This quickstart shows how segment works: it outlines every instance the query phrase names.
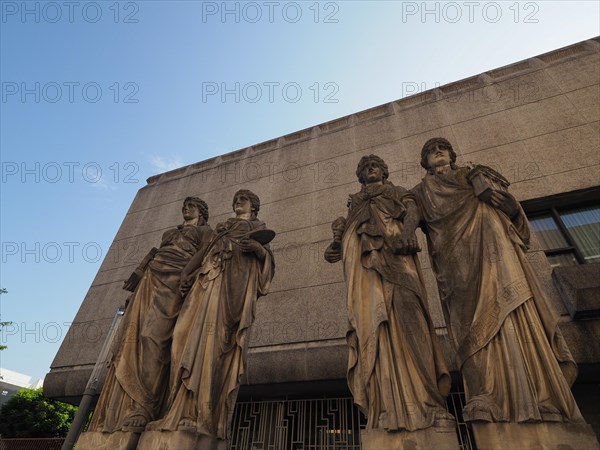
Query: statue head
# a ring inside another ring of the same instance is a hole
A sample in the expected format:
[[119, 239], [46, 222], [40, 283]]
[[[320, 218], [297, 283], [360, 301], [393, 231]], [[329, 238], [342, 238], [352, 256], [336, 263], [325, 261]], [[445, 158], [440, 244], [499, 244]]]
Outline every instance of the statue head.
[[449, 152], [450, 158], [450, 166], [454, 169], [456, 168], [455, 163], [457, 155], [449, 141], [445, 139], [440, 137], [436, 137], [428, 140], [424, 145], [421, 152], [421, 159], [420, 163], [422, 167], [428, 170], [430, 169], [428, 162], [428, 155], [432, 152], [439, 148], [445, 149]]
[[377, 164], [380, 168], [382, 172], [382, 181], [385, 182], [389, 176], [389, 170], [387, 165], [382, 158], [376, 155], [372, 154], [371, 155], [363, 156], [359, 162], [356, 171], [356, 175], [360, 183], [364, 185], [367, 181], [365, 178], [364, 169], [371, 163]]
[[199, 212], [201, 217], [203, 217], [205, 224], [208, 220], [209, 216], [208, 205], [203, 200], [198, 197], [190, 197], [185, 197], [183, 204], [182, 211], [185, 215], [186, 204], [191, 204], [197, 208]]
[[236, 208], [236, 203], [239, 197], [244, 197], [249, 200], [252, 214], [252, 218], [256, 218], [258, 214], [260, 207], [260, 200], [258, 196], [250, 190], [244, 189], [240, 189], [235, 193], [233, 198], [232, 207], [235, 212]]

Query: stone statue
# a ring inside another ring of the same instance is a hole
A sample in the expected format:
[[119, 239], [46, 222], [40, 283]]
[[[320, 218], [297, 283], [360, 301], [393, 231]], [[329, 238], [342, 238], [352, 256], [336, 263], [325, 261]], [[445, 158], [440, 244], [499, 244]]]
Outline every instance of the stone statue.
[[159, 250], [154, 248], [124, 284], [124, 288], [133, 292], [128, 301], [126, 312], [121, 325], [121, 342], [108, 374], [88, 431], [111, 433], [116, 431], [141, 432], [148, 421], [156, 420], [164, 403], [169, 371], [171, 340], [175, 323], [183, 302], [180, 292], [180, 279], [182, 271], [196, 253], [206, 248], [214, 231], [205, 223], [208, 219], [208, 205], [198, 197], [187, 197], [183, 203], [183, 224], [164, 232]]
[[470, 168], [455, 166], [456, 154], [447, 139], [435, 138], [426, 142], [421, 153], [421, 165], [428, 171], [421, 183], [412, 190], [420, 205], [433, 268], [436, 274], [447, 325], [457, 352], [458, 364], [463, 376], [467, 403], [462, 414], [465, 420], [491, 422], [584, 422], [570, 390], [577, 374], [577, 367], [557, 326], [557, 321], [540, 287], [535, 273], [525, 256], [530, 235], [528, 222], [519, 204], [507, 190], [508, 183], [500, 174], [485, 166]]
[[347, 335], [349, 350], [348, 383], [356, 404], [367, 417], [367, 430], [412, 431], [437, 426], [454, 426], [453, 417], [447, 412], [445, 399], [450, 389], [450, 377], [439, 348], [437, 337], [428, 310], [425, 290], [416, 251], [420, 251], [414, 232], [418, 222], [418, 209], [412, 194], [388, 181], [389, 171], [384, 161], [375, 154], [360, 159], [356, 174], [362, 186], [360, 192], [349, 196], [347, 219], [340, 217], [333, 224], [334, 239], [325, 252], [325, 259], [332, 264], [342, 259], [347, 287], [347, 301], [350, 329]]
[[180, 313], [173, 336], [171, 371], [168, 406], [166, 413], [161, 420], [148, 424], [147, 429], [152, 432], [163, 431], [182, 431], [224, 440], [228, 438], [229, 428], [241, 379], [245, 372], [246, 355], [249, 338], [249, 328], [253, 323], [256, 298], [267, 294], [274, 274], [274, 259], [268, 243], [276, 233], [266, 229], [265, 223], [257, 219], [260, 206], [260, 201], [257, 195], [248, 190], [239, 190], [234, 196], [232, 205], [236, 216], [217, 226], [217, 233], [206, 252], [197, 254], [192, 260], [188, 271], [195, 279]]

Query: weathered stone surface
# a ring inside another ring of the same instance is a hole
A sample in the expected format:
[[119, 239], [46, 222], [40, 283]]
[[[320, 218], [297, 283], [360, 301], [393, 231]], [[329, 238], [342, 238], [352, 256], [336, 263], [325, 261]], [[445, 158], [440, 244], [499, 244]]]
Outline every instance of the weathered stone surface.
[[600, 108], [598, 108], [598, 104], [600, 104], [600, 89], [595, 85], [583, 88], [568, 93], [567, 96], [569, 99], [587, 122], [592, 122], [600, 120]]
[[577, 58], [573, 58], [546, 67], [545, 70], [557, 84], [562, 92], [568, 92], [593, 85], [598, 83], [598, 67], [600, 63], [600, 53], [596, 44], [595, 50], [588, 53]]
[[94, 364], [90, 364], [61, 370], [56, 368], [44, 378], [43, 391], [45, 396], [76, 405], [80, 402], [83, 392], [81, 386], [85, 387], [93, 371]]
[[77, 441], [76, 446], [77, 450], [105, 450], [109, 449], [114, 450], [136, 450], [140, 435], [139, 433], [123, 432], [119, 431], [112, 433], [90, 432], [82, 433]]
[[555, 282], [562, 297], [563, 301], [571, 316], [576, 319], [584, 317], [597, 317], [600, 313], [600, 277], [600, 263], [594, 263], [581, 266], [567, 267], [556, 267], [552, 275]]
[[145, 431], [141, 436], [137, 448], [139, 450], [228, 450], [229, 446], [227, 441], [212, 438], [185, 431]]
[[252, 348], [249, 351], [245, 384], [262, 384], [292, 382], [300, 380], [318, 380], [341, 379], [346, 378], [348, 351], [346, 339], [334, 339], [322, 341], [270, 346]]
[[516, 129], [516, 139], [524, 139], [545, 134], [551, 132], [585, 124], [585, 120], [564, 94], [560, 96], [552, 97], [532, 103], [528, 103], [516, 109], [512, 115], [512, 119]]
[[[464, 156], [483, 149], [492, 148], [513, 143], [517, 128], [514, 122], [514, 113], [510, 109], [492, 114], [481, 117], [474, 118], [468, 121], [459, 123], [451, 126], [457, 139], [455, 142], [462, 142], [461, 151]], [[469, 159], [475, 156], [469, 155]]]
[[596, 150], [600, 144], [600, 136], [586, 124], [554, 131], [530, 138], [526, 143], [535, 165], [532, 175], [547, 176], [578, 169], [583, 161], [587, 161], [591, 164], [600, 164], [600, 157]]
[[341, 282], [271, 293], [266, 297], [259, 299], [256, 311], [257, 318], [252, 327], [250, 347], [254, 347], [299, 342], [310, 342], [334, 339], [345, 338], [348, 327], [347, 318], [345, 285]]
[[378, 430], [361, 431], [361, 446], [362, 450], [429, 450], [433, 449], [440, 450], [457, 450], [461, 448], [458, 442], [455, 426], [449, 427], [432, 427], [427, 429], [408, 432], [389, 432]]
[[478, 450], [506, 450], [525, 449], [548, 450], [599, 450], [600, 446], [596, 437], [590, 425], [584, 424], [560, 423], [473, 423], [472, 428]]
[[575, 320], [573, 321], [565, 321], [560, 324], [560, 328], [563, 332], [564, 337], [576, 361], [580, 364], [597, 364], [600, 359], [600, 320]]

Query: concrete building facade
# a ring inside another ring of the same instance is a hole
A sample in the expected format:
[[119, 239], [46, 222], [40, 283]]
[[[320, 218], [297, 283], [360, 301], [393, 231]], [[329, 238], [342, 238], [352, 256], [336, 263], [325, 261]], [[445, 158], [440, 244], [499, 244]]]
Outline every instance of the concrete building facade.
[[[270, 294], [259, 299], [248, 357], [248, 372], [241, 398], [259, 399], [279, 396], [320, 397], [337, 391], [344, 395], [347, 358], [346, 334], [347, 328], [345, 285], [341, 264], [327, 264], [322, 253], [331, 240], [330, 224], [337, 216], [344, 215], [348, 194], [359, 190], [355, 169], [361, 156], [376, 153], [388, 163], [392, 183], [411, 189], [425, 174], [419, 164], [421, 147], [429, 137], [446, 137], [457, 151], [459, 165], [469, 161], [494, 167], [512, 183], [510, 189], [533, 219], [581, 205], [595, 215], [600, 205], [600, 38], [595, 38], [395, 101], [150, 178], [136, 196], [102, 264], [45, 379], [44, 392], [50, 397], [77, 403], [82, 394], [116, 310], [128, 297], [121, 285], [152, 246], [158, 245], [162, 232], [180, 222], [181, 202], [189, 194], [203, 198], [211, 208], [209, 223], [213, 226], [231, 216], [231, 199], [236, 190], [247, 187], [261, 196], [260, 218], [278, 233], [272, 244], [277, 269]], [[574, 391], [586, 420], [600, 432], [600, 375], [600, 265], [598, 248], [585, 250], [584, 260], [567, 267], [558, 267], [554, 254], [535, 240], [529, 254], [561, 319], [561, 329], [581, 370]], [[456, 369], [423, 236], [420, 261], [426, 278], [431, 313], [452, 370]]]

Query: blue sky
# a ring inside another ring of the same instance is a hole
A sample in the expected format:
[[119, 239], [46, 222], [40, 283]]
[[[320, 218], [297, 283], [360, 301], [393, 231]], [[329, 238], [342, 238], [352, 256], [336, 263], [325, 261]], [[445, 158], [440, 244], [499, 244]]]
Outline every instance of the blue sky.
[[[2, 0], [0, 26], [0, 145], [2, 165], [0, 223], [2, 250], [0, 285], [10, 292], [0, 298], [2, 319], [15, 322], [0, 339], [9, 349], [0, 353], [0, 367], [43, 378], [102, 261], [136, 193], [148, 176], [244, 147], [406, 96], [411, 88], [428, 89], [600, 35], [599, 2], [470, 2], [217, 2], [179, 1], [15, 2]], [[222, 88], [233, 91], [222, 97]]]

